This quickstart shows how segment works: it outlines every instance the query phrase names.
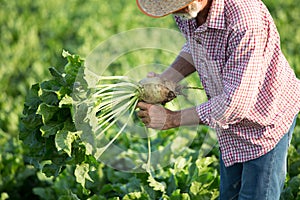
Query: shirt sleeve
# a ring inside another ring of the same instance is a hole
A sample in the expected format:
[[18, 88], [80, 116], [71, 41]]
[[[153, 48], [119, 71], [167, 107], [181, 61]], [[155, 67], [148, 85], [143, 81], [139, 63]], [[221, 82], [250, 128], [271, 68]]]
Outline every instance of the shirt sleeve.
[[[179, 54], [179, 56], [180, 56], [186, 60], [194, 66], [194, 64], [190, 49], [188, 42], [185, 42], [185, 43], [182, 48]], [[179, 29], [183, 35], [186, 39], [188, 38], [187, 35], [188, 35], [187, 30], [185, 27], [186, 25], [183, 20], [179, 19], [181, 18], [177, 16], [174, 16], [174, 19]]]
[[227, 129], [229, 125], [237, 123], [246, 118], [257, 100], [260, 87], [263, 81], [267, 66], [264, 62], [264, 51], [267, 37], [263, 35], [261, 30], [253, 28], [242, 32], [233, 32], [228, 40], [228, 46], [226, 53], [227, 60], [222, 67], [222, 79], [223, 91], [218, 95], [213, 97], [206, 102], [196, 107], [201, 121], [214, 128], [217, 126]]

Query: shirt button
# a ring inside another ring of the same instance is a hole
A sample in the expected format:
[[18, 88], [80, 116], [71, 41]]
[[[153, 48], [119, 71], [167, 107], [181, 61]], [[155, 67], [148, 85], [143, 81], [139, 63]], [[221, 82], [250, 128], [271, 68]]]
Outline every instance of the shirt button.
[[201, 39], [197, 38], [194, 37], [194, 39], [197, 43], [201, 45], [202, 43]]

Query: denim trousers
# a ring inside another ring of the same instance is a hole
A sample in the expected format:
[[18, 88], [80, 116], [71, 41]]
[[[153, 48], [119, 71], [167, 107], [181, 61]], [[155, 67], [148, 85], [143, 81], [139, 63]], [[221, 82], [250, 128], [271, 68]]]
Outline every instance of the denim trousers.
[[287, 166], [287, 155], [288, 149], [292, 136], [293, 131], [296, 123], [296, 117], [293, 123], [289, 130], [279, 142], [271, 151], [264, 155], [256, 159], [252, 160], [242, 163], [238, 163], [228, 167], [225, 167], [224, 162], [223, 164], [221, 153], [220, 156], [220, 194], [219, 199], [222, 200], [279, 200], [281, 192], [283, 188], [286, 176]]

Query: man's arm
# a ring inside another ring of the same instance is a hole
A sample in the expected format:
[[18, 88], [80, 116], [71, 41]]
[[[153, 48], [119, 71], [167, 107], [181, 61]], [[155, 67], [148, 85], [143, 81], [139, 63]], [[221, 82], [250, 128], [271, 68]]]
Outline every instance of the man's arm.
[[139, 102], [137, 106], [141, 110], [137, 113], [145, 125], [149, 128], [164, 130], [181, 126], [192, 126], [196, 125], [203, 124], [203, 122], [201, 122], [199, 118], [195, 107], [182, 110], [178, 111], [172, 111], [167, 109], [160, 105], [156, 105], [150, 104], [143, 102]]
[[[143, 102], [139, 102], [136, 107], [140, 109], [137, 114], [141, 119], [145, 125], [149, 128], [164, 130], [181, 126], [191, 126], [195, 125], [204, 124], [200, 120], [196, 110], [196, 107], [190, 108], [184, 110], [174, 111], [169, 110], [160, 105], [156, 105], [150, 104]], [[177, 83], [192, 73], [196, 71], [192, 61], [190, 53], [185, 52], [181, 52], [170, 66], [162, 74], [158, 75], [152, 72], [148, 73], [148, 77], [152, 77], [157, 76], [162, 79], [172, 81]]]
[[181, 55], [178, 55], [174, 62], [170, 65], [170, 67], [166, 69], [163, 73], [158, 76], [163, 79], [168, 80], [175, 82], [178, 82], [185, 78], [187, 76], [194, 72], [195, 72], [195, 68], [191, 62], [190, 62], [186, 59], [180, 54]]
[[[254, 114], [252, 109], [259, 109], [267, 103], [267, 108], [269, 102], [273, 101], [274, 97], [271, 90], [269, 90], [264, 94], [259, 94], [266, 79], [266, 72], [269, 66], [264, 59], [265, 44], [268, 39], [259, 27], [258, 28], [254, 27], [246, 30], [236, 31], [228, 38], [228, 43], [227, 52], [228, 58], [222, 67], [222, 92], [219, 94], [210, 98], [207, 102], [203, 103], [197, 107], [199, 118], [207, 125], [213, 128], [217, 126], [227, 128], [231, 125], [238, 123], [246, 118], [254, 122], [257, 118], [257, 114], [261, 113], [263, 115], [267, 113], [268, 109], [262, 112], [262, 109], [256, 114]], [[216, 82], [213, 72], [207, 78]], [[212, 62], [210, 68], [216, 68]], [[259, 125], [264, 125], [260, 120]], [[258, 101], [263, 104], [258, 105]]]

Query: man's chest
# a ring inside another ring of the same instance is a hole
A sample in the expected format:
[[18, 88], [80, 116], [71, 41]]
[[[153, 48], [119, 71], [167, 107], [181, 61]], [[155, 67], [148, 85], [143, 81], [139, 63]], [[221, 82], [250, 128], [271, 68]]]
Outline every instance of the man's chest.
[[196, 31], [188, 36], [188, 42], [191, 53], [195, 67], [200, 77], [202, 83], [209, 97], [212, 97], [220, 94], [223, 89], [222, 78], [223, 69], [225, 65], [228, 58], [227, 47], [227, 35], [226, 31], [206, 30], [204, 31]]

